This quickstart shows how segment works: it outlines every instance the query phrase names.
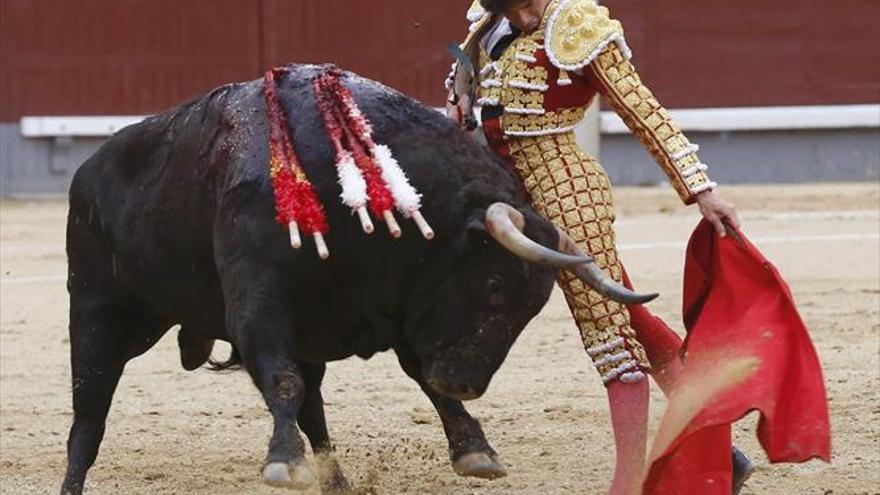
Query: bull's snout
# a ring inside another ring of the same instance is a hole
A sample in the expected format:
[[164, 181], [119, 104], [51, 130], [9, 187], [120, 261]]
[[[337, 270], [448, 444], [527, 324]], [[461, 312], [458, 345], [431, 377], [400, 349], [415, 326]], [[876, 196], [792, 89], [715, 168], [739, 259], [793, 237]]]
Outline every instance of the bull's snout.
[[477, 399], [484, 394], [488, 386], [488, 381], [478, 380], [464, 379], [464, 377], [456, 377], [454, 371], [436, 362], [427, 373], [426, 380], [430, 387], [443, 396], [462, 401]]

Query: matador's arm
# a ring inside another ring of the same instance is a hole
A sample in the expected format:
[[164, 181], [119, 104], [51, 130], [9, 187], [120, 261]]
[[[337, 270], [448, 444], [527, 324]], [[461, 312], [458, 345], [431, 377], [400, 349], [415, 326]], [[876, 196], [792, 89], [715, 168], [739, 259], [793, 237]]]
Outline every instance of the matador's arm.
[[545, 45], [550, 61], [562, 71], [574, 71], [583, 75], [596, 90], [604, 95], [611, 106], [655, 158], [684, 202], [688, 204], [695, 202], [697, 194], [715, 187], [706, 173], [707, 168], [696, 155], [698, 147], [690, 143], [650, 91], [642, 82], [629, 60], [630, 53], [625, 41], [621, 24], [610, 17], [608, 9], [589, 0], [563, 0], [547, 22], [547, 39]]
[[697, 154], [699, 146], [691, 144], [648, 88], [644, 85], [633, 66], [615, 43], [611, 43], [583, 70], [586, 76], [652, 155], [660, 166], [683, 201], [687, 204], [693, 203], [698, 193], [714, 188], [717, 184], [711, 181], [707, 173], [707, 166], [701, 162]]

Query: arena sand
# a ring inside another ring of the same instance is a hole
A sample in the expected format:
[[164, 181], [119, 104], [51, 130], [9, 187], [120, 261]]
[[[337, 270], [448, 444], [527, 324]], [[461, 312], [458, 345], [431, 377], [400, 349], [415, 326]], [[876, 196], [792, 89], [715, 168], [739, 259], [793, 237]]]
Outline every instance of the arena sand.
[[[394, 356], [386, 352], [367, 362], [355, 358], [330, 365], [324, 389], [329, 424], [342, 466], [361, 494], [601, 494], [610, 478], [613, 456], [604, 391], [583, 350], [559, 291], [544, 310], [527, 328], [484, 397], [468, 405], [509, 467], [509, 477], [491, 482], [459, 478], [451, 470], [441, 426], [427, 399], [399, 369]], [[749, 416], [736, 426], [737, 443], [754, 456], [759, 467], [744, 494], [858, 495], [880, 493], [880, 225], [880, 187], [876, 184], [726, 187], [723, 194], [740, 208], [747, 233], [788, 279], [824, 365], [833, 424], [833, 464], [768, 465], [754, 439], [756, 417]], [[258, 393], [244, 373], [216, 374], [203, 370], [187, 373], [179, 368], [174, 329], [152, 351], [129, 364], [115, 397], [102, 450], [89, 476], [86, 493], [91, 495], [130, 494], [224, 495], [288, 493], [261, 485], [258, 475], [272, 427]], [[0, 202], [0, 444], [0, 494], [56, 494], [65, 468], [65, 443], [71, 419], [64, 245], [65, 202]], [[684, 244], [698, 217], [695, 210], [681, 207], [671, 191], [658, 189], [617, 189], [619, 237], [623, 258], [640, 289], [663, 294], [650, 308], [680, 329], [681, 279]], [[653, 390], [652, 429], [656, 427], [664, 406], [661, 393]]]

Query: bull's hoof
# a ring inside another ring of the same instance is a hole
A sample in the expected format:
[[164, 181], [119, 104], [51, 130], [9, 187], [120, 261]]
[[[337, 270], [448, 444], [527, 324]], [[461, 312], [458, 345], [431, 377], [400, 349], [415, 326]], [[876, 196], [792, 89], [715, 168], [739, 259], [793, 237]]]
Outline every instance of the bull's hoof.
[[65, 483], [61, 488], [60, 495], [82, 495], [83, 489], [82, 485], [80, 484]]
[[317, 479], [312, 471], [304, 461], [293, 463], [288, 463], [276, 462], [268, 463], [263, 469], [262, 476], [265, 483], [274, 487], [288, 488], [296, 490], [303, 490], [311, 488], [317, 483]]
[[468, 477], [474, 477], [486, 479], [495, 479], [507, 476], [506, 468], [496, 455], [491, 455], [484, 452], [472, 452], [461, 457], [453, 462], [453, 468], [457, 475]]
[[321, 483], [322, 495], [355, 495], [354, 488], [345, 477], [336, 459], [327, 454], [316, 455], [317, 467]]

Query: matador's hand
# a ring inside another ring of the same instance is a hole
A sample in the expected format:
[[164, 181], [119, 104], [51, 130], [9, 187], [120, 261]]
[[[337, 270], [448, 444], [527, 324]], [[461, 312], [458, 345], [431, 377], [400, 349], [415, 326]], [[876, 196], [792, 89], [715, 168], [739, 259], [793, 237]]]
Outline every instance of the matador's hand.
[[468, 132], [472, 131], [478, 126], [472, 111], [464, 110], [466, 109], [470, 109], [470, 99], [466, 96], [460, 96], [457, 103], [454, 103], [448, 100], [446, 106], [446, 116], [457, 123], [462, 130]]
[[733, 205], [724, 200], [712, 190], [707, 190], [696, 195], [696, 201], [704, 218], [712, 224], [721, 237], [726, 236], [725, 221], [732, 227], [736, 229], [740, 229], [740, 221]]

